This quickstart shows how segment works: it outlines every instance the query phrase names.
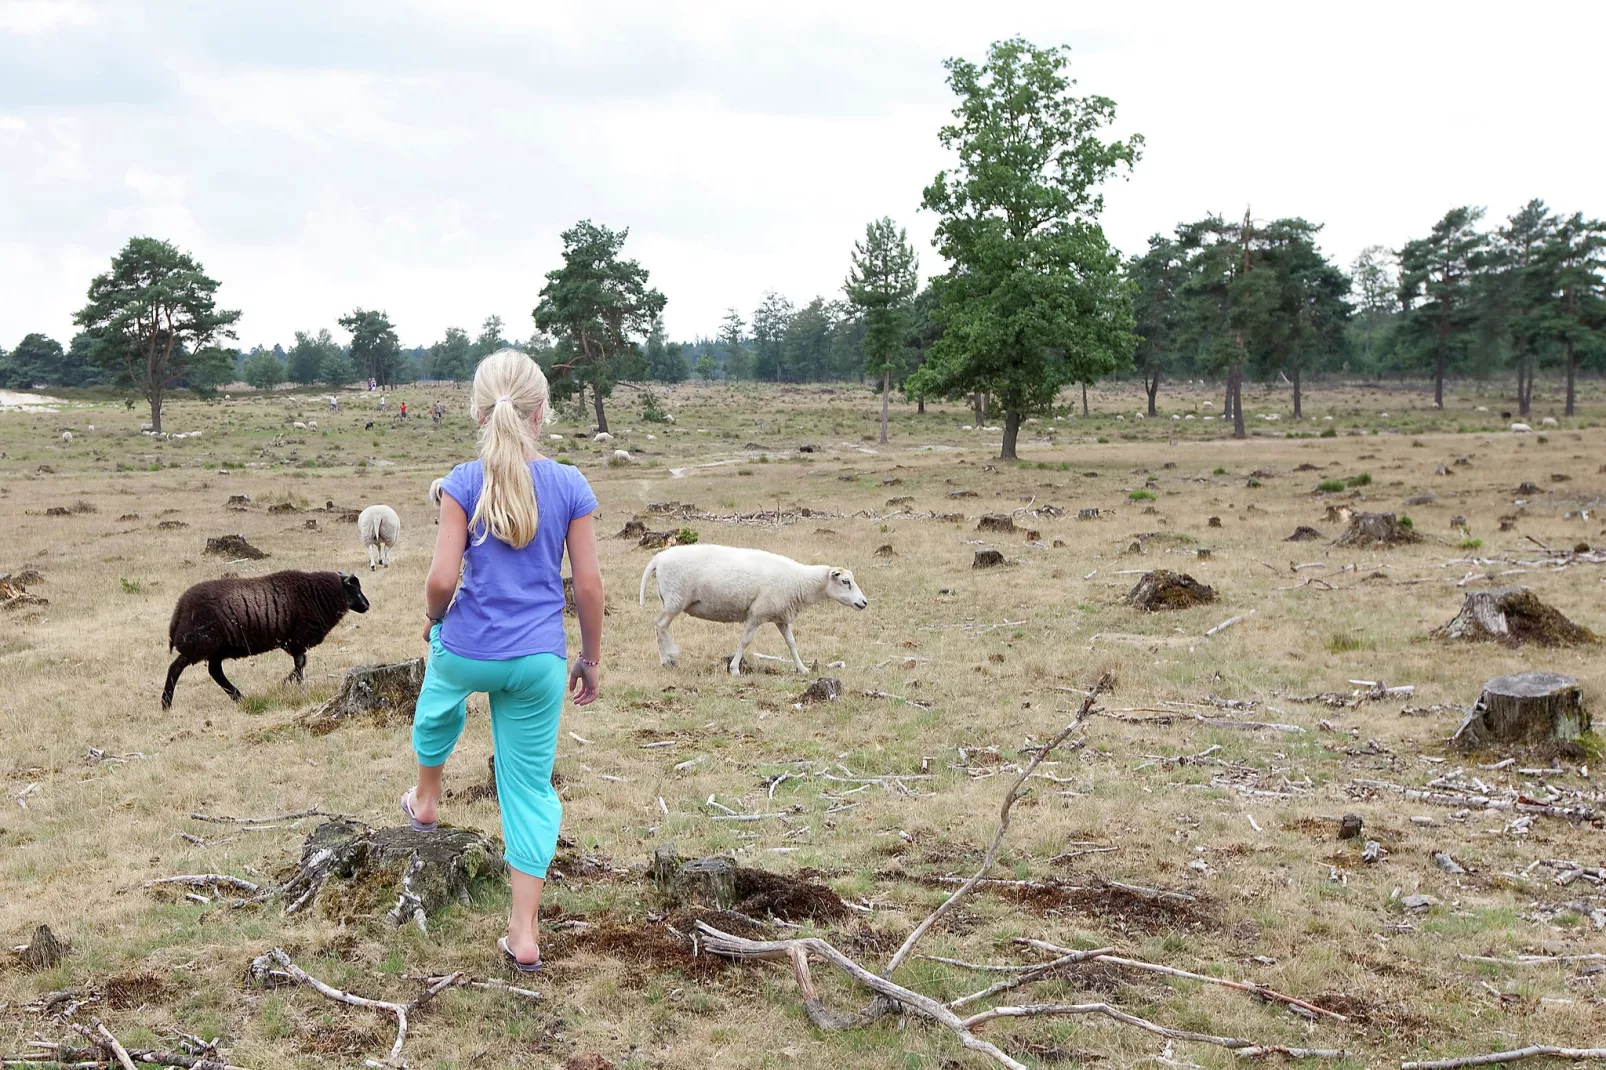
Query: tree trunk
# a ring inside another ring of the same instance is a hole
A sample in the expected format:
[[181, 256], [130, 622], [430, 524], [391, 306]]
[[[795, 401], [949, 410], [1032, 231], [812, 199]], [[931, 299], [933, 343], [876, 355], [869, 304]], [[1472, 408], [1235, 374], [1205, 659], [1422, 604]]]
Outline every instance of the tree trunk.
[[598, 432], [608, 432], [608, 427], [604, 407], [604, 398], [601, 390], [593, 385], [592, 394]]
[[1297, 357], [1293, 361], [1293, 419], [1298, 420], [1303, 420], [1302, 407], [1302, 386], [1301, 363]]
[[1081, 383], [1083, 417], [1089, 416], [1088, 395], [1088, 383]]
[[1242, 368], [1236, 365], [1231, 374], [1234, 437], [1243, 440], [1246, 436], [1242, 404]]
[[1436, 349], [1435, 358], [1434, 383], [1434, 408], [1443, 409], [1443, 391], [1446, 363], [1445, 340], [1445, 331], [1441, 330], [1440, 343]]
[[1145, 377], [1145, 388], [1148, 400], [1147, 416], [1156, 417], [1156, 399], [1160, 378], [1160, 373], [1156, 368], [1151, 377]]
[[160, 432], [162, 428], [161, 420], [162, 412], [163, 395], [159, 389], [153, 389], [149, 397], [151, 414], [151, 428], [153, 432]]
[[922, 393], [917, 398], [917, 415], [925, 415], [925, 399]]
[[1531, 390], [1531, 371], [1528, 354], [1524, 353], [1519, 356], [1517, 369], [1518, 373], [1518, 414], [1523, 417], [1527, 417], [1530, 412]]
[[975, 429], [980, 430], [984, 422], [984, 417], [982, 395], [979, 391], [973, 393], [972, 401], [973, 407], [973, 419]]
[[888, 411], [890, 387], [890, 368], [884, 368], [881, 396], [880, 443], [885, 445], [888, 441]]
[[1230, 419], [1233, 411], [1233, 368], [1229, 367], [1225, 381], [1222, 419]]
[[1569, 338], [1567, 342], [1566, 355], [1566, 398], [1564, 415], [1570, 417], [1575, 416], [1575, 393], [1576, 361], [1575, 344], [1573, 339]]
[[1019, 409], [1006, 407], [1003, 436], [1000, 459], [1007, 460], [1017, 460], [1016, 446], [1019, 428], [1021, 423], [1021, 413]]

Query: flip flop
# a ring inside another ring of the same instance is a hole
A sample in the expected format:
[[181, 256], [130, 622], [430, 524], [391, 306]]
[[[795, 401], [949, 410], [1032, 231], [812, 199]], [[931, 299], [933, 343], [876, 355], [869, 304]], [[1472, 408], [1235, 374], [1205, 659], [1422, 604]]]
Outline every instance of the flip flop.
[[543, 964], [539, 959], [533, 963], [524, 963], [518, 960], [507, 944], [507, 940], [504, 935], [498, 941], [499, 948], [518, 972], [528, 974], [539, 972], [543, 969]]
[[414, 831], [426, 832], [437, 830], [438, 822], [423, 823], [415, 817], [411, 807], [411, 799], [413, 795], [413, 789], [409, 789], [400, 797], [400, 809]]

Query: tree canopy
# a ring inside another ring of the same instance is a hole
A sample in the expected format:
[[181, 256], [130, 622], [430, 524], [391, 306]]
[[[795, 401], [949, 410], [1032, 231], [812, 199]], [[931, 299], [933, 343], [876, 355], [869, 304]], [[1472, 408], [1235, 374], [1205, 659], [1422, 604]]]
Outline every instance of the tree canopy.
[[352, 339], [349, 348], [349, 359], [357, 376], [364, 379], [373, 378], [379, 386], [392, 386], [403, 379], [403, 357], [397, 333], [386, 312], [379, 310], [367, 310], [359, 307], [336, 322], [351, 333]]
[[918, 286], [916, 253], [908, 242], [905, 230], [897, 226], [889, 216], [868, 223], [865, 238], [854, 245], [850, 272], [844, 284], [845, 295], [862, 317], [865, 328], [863, 347], [867, 369], [881, 375], [880, 443], [887, 443], [888, 407], [892, 373], [896, 370], [907, 339], [910, 302]]

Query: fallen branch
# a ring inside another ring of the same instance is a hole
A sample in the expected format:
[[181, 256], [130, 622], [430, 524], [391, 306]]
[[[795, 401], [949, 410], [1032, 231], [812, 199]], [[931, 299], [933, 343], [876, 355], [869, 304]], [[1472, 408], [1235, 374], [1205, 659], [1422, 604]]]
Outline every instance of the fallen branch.
[[[397, 1035], [389, 1054], [383, 1062], [364, 1060], [367, 1066], [392, 1067], [401, 1065], [400, 1056], [408, 1028], [408, 1017], [446, 988], [463, 979], [460, 972], [443, 977], [431, 984], [421, 996], [406, 1004], [370, 999], [337, 989], [313, 977], [296, 965], [282, 949], [276, 948], [267, 954], [252, 961], [250, 973], [259, 979], [286, 980], [307, 986], [329, 999], [353, 1006], [376, 1010], [393, 1015], [397, 1023]], [[270, 958], [283, 968], [282, 972], [271, 969], [267, 963]]]
[[1606, 954], [1596, 953], [1567, 955], [1520, 955], [1513, 958], [1459, 954], [1458, 959], [1465, 961], [1513, 967], [1552, 965], [1563, 965], [1575, 963], [1606, 963]]
[[160, 878], [144, 882], [140, 887], [145, 888], [175, 884], [201, 888], [227, 887], [251, 895], [257, 894], [261, 891], [260, 886], [244, 879], [222, 874], [193, 874]]
[[1307, 731], [1301, 726], [1292, 724], [1207, 717], [1203, 715], [1182, 712], [1168, 713], [1158, 716], [1134, 717], [1114, 712], [1094, 711], [1094, 714], [1125, 723], [1168, 726], [1180, 721], [1192, 721], [1206, 726], [1251, 731], [1268, 730], [1292, 733], [1303, 733]]
[[306, 810], [292, 813], [259, 818], [247, 817], [243, 818], [219, 815], [215, 816], [198, 813], [192, 813], [188, 816], [193, 820], [212, 823], [246, 825], [261, 825], [286, 821], [298, 820], [310, 817], [323, 817], [339, 820], [353, 820], [352, 816], [324, 811], [318, 805]]
[[1205, 637], [1211, 637], [1227, 629], [1253, 615], [1254, 611], [1252, 609], [1249, 613], [1232, 617], [1207, 630], [1204, 634]]
[[[68, 1044], [36, 1040], [28, 1042], [32, 1047], [51, 1054], [47, 1060], [41, 1062], [41, 1055], [32, 1053], [16, 1057], [0, 1057], [0, 1067], [32, 1067], [57, 1066], [99, 1070], [117, 1061], [116, 1054], [102, 1040], [91, 1037], [94, 1047], [77, 1048]], [[196, 1070], [247, 1070], [217, 1059], [171, 1051], [127, 1048], [125, 1053], [136, 1066], [140, 1064]]]
[[862, 696], [897, 701], [914, 706], [921, 709], [928, 710], [932, 708], [932, 703], [912, 699], [878, 690], [863, 690]]
[[[1299, 1008], [1311, 1013], [1344, 1022], [1350, 1021], [1346, 1016], [1257, 984], [1198, 974], [1172, 967], [1105, 953], [1090, 956], [1100, 961], [1135, 969], [1207, 983], [1242, 991], [1263, 999]], [[1063, 956], [1076, 953], [1044, 941], [1026, 938], [1015, 938], [1013, 942]]]
[[1407, 1061], [1401, 1063], [1401, 1070], [1451, 1070], [1462, 1067], [1490, 1065], [1537, 1057], [1551, 1057], [1572, 1060], [1606, 1060], [1606, 1048], [1577, 1049], [1546, 1045], [1534, 1045], [1528, 1047], [1480, 1055], [1428, 1061]]
[[105, 1026], [99, 1018], [93, 1018], [91, 1024], [92, 1035], [97, 1036], [104, 1045], [108, 1048], [119, 1065], [125, 1070], [136, 1070], [129, 1053], [112, 1033]]

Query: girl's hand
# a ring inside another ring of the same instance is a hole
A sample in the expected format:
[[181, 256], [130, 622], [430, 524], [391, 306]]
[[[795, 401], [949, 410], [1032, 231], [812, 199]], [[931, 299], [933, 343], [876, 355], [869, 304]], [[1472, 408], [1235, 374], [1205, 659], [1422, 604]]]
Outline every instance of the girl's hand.
[[439, 626], [435, 621], [431, 620], [426, 623], [422, 638], [427, 645], [432, 643], [434, 630]]
[[597, 698], [599, 689], [598, 684], [599, 670], [597, 666], [588, 665], [577, 658], [569, 675], [568, 688], [575, 705], [582, 706], [589, 704]]

